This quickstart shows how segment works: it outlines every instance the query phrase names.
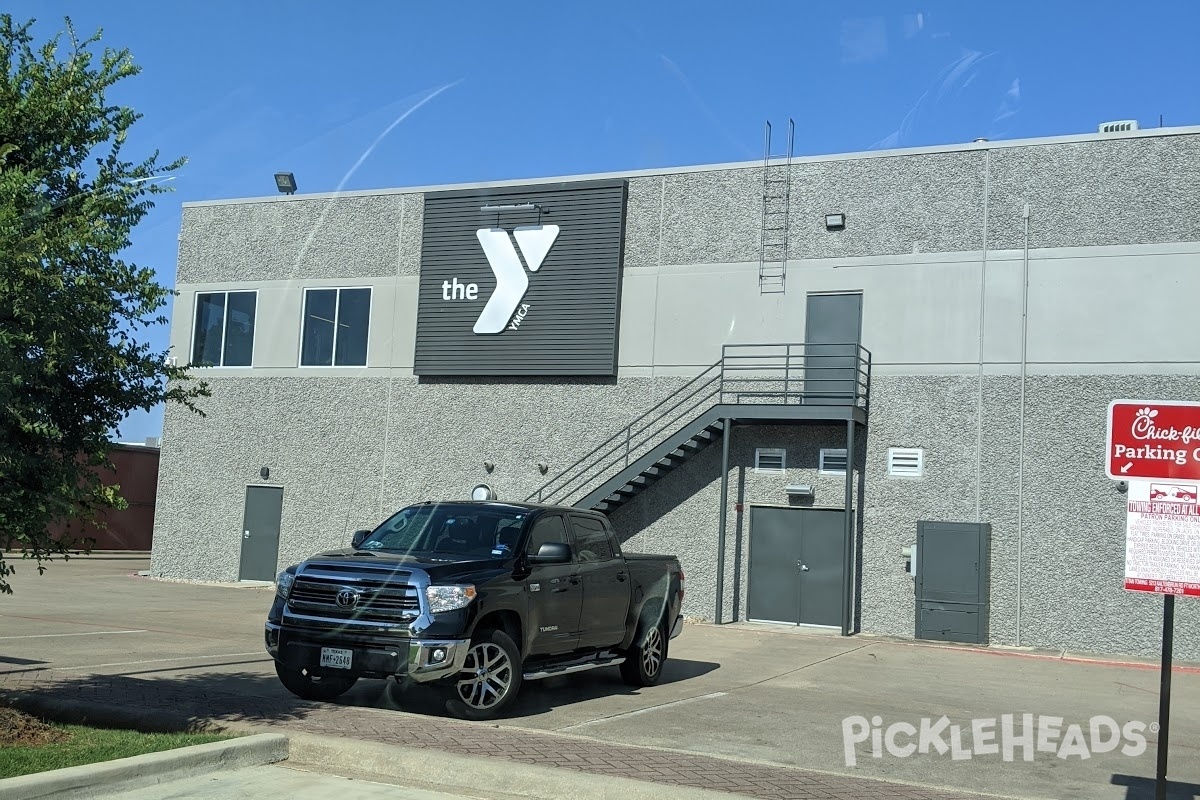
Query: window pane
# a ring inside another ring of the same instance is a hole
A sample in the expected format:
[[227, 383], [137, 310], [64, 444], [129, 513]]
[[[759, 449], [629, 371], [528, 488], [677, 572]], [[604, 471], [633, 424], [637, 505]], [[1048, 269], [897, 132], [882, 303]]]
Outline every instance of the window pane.
[[196, 295], [195, 328], [191, 363], [194, 365], [219, 366], [221, 362], [222, 332], [224, 315], [225, 293], [208, 293]]
[[334, 327], [337, 297], [337, 290], [328, 290], [310, 290], [306, 292], [301, 355], [301, 366], [332, 366]]
[[529, 555], [536, 555], [543, 543], [567, 543], [565, 524], [561, 516], [555, 515], [541, 518], [534, 524], [526, 551]]
[[341, 366], [365, 366], [367, 362], [367, 346], [370, 312], [370, 301], [371, 289], [344, 289], [340, 291], [337, 319], [338, 327], [335, 364]]
[[608, 534], [600, 522], [595, 520], [578, 517], [572, 517], [575, 534], [577, 560], [583, 562], [596, 562], [607, 561], [613, 559], [613, 553]]
[[224, 366], [251, 366], [256, 305], [256, 294], [252, 292], [232, 292], [228, 294], [224, 347]]

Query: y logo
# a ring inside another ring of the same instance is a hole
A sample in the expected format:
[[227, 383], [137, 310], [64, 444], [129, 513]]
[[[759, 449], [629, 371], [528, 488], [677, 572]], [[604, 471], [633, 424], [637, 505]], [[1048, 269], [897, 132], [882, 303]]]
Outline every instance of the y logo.
[[[498, 284], [473, 327], [475, 334], [497, 334], [505, 329], [528, 289], [528, 278], [507, 231], [500, 228], [477, 229], [477, 236]], [[531, 272], [537, 272], [561, 230], [555, 225], [517, 226], [512, 234]]]

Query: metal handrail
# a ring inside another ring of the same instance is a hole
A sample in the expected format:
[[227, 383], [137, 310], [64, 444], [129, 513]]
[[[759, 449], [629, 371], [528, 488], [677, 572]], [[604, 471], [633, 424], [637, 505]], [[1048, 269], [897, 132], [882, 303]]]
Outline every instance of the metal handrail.
[[[867, 410], [871, 375], [871, 353], [857, 343], [808, 345], [804, 343], [723, 345], [721, 358], [554, 476], [525, 499], [543, 502], [559, 502], [591, 487], [592, 482], [617, 466], [625, 468], [662, 441], [665, 429], [716, 404], [742, 404], [749, 398], [774, 399], [777, 406], [817, 402], [823, 405], [853, 405]], [[854, 358], [854, 366], [815, 366], [822, 358], [844, 360]], [[781, 384], [782, 389], [757, 389], [760, 384]], [[828, 391], [818, 387], [829, 383], [846, 391]], [[812, 352], [814, 347], [831, 349], [842, 352]], [[819, 373], [834, 373], [833, 377], [820, 377]]]

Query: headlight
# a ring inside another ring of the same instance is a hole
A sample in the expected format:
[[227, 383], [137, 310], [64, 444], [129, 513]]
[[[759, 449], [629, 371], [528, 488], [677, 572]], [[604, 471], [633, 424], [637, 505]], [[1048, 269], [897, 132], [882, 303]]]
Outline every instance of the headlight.
[[276, 581], [276, 594], [285, 599], [287, 598], [295, 578], [295, 573], [285, 570], [278, 575]]
[[476, 597], [476, 588], [472, 585], [431, 585], [426, 588], [426, 594], [430, 613], [436, 613], [455, 610], [465, 607]]

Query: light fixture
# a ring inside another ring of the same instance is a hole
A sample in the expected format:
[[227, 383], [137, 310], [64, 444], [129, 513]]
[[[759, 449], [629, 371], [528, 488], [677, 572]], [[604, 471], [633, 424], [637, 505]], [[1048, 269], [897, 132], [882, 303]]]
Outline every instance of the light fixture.
[[475, 486], [471, 493], [471, 499], [477, 501], [492, 501], [497, 499], [497, 495], [494, 489], [487, 484], [482, 483]]
[[538, 462], [537, 466], [541, 474], [546, 474], [549, 467], [548, 463], [544, 462]]
[[840, 230], [845, 228], [845, 214], [841, 213], [832, 213], [830, 214], [826, 214], [824, 219], [826, 230]]
[[785, 487], [785, 493], [789, 496], [810, 497], [814, 494], [811, 485], [801, 484], [792, 484]]
[[519, 204], [483, 205], [480, 209], [481, 212], [491, 212], [506, 211], [527, 210], [540, 209], [539, 205], [532, 203], [523, 203]]
[[274, 176], [277, 188], [279, 192], [289, 195], [294, 194], [297, 190], [297, 185], [293, 173], [287, 172], [277, 172]]
[[260, 474], [261, 478], [265, 480], [269, 478], [270, 472], [269, 467], [263, 465], [260, 470]]
[[483, 465], [484, 469], [489, 473], [490, 473], [494, 470], [495, 466], [494, 462], [484, 460]]

